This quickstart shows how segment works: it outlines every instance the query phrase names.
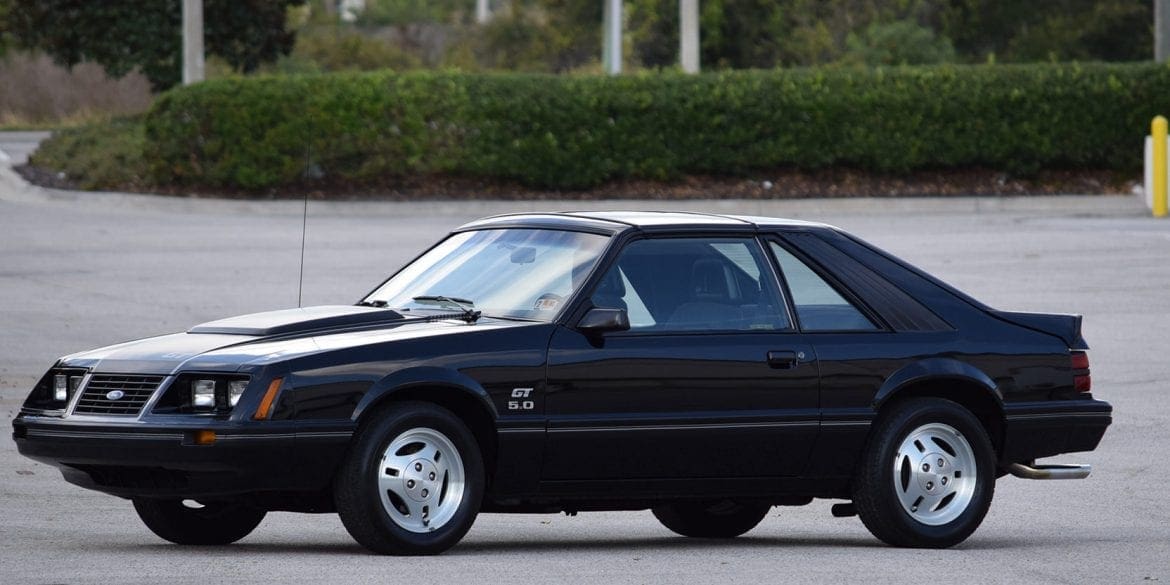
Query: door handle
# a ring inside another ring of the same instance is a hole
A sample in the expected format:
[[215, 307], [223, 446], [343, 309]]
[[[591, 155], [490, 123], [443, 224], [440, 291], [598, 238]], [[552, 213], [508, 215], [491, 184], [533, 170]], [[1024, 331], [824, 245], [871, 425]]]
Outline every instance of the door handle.
[[767, 362], [770, 367], [780, 369], [791, 369], [797, 367], [799, 363], [799, 359], [804, 356], [802, 351], [801, 355], [794, 351], [778, 351], [774, 350], [767, 352]]

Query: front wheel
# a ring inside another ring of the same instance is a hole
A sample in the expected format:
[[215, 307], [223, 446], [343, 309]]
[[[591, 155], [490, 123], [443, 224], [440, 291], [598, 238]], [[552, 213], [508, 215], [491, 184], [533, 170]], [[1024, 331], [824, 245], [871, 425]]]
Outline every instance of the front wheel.
[[861, 520], [874, 536], [891, 545], [918, 548], [946, 548], [962, 542], [976, 530], [985, 516], [992, 500], [996, 475], [994, 450], [983, 426], [969, 411], [952, 401], [922, 397], [902, 403], [880, 418], [865, 452], [863, 464], [854, 483], [854, 502]]
[[218, 502], [196, 503], [189, 500], [168, 500], [137, 498], [133, 500], [134, 508], [147, 527], [158, 536], [173, 543], [185, 545], [226, 545], [241, 539], [253, 531], [265, 517], [267, 511], [229, 502]]
[[430, 403], [402, 402], [376, 413], [355, 435], [353, 445], [334, 482], [335, 502], [341, 519], [348, 532], [364, 547], [379, 554], [410, 555], [438, 554], [455, 545], [472, 525], [480, 508], [484, 487], [484, 469], [478, 443], [462, 421], [449, 411]]
[[756, 526], [766, 515], [771, 506], [762, 503], [721, 500], [722, 501], [696, 503], [692, 502], [664, 504], [653, 508], [652, 513], [665, 527], [682, 536], [701, 538], [733, 538], [747, 532]]

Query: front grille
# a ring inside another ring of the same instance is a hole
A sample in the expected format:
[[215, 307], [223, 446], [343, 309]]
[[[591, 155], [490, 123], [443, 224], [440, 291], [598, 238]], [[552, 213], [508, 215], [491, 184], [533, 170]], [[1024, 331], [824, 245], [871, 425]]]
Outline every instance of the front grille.
[[[117, 375], [93, 374], [72, 412], [87, 414], [137, 415], [164, 379], [162, 375]], [[116, 400], [106, 397], [113, 391], [119, 391], [124, 394]]]

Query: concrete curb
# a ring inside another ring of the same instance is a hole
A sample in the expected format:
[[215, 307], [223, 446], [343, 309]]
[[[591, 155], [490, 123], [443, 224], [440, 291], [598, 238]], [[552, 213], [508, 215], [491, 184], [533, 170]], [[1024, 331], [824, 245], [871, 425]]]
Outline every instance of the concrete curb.
[[0, 131], [0, 141], [7, 142], [23, 142], [28, 143], [33, 142], [38, 143], [43, 140], [48, 138], [52, 133], [52, 131], [44, 130], [10, 130], [8, 131]]

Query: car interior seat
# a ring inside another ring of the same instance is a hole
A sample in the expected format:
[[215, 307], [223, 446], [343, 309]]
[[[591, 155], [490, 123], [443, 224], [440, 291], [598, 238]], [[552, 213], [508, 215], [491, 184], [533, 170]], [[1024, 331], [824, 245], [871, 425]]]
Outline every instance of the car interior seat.
[[691, 272], [690, 299], [676, 308], [667, 322], [672, 326], [683, 328], [737, 328], [744, 315], [741, 305], [743, 299], [739, 284], [732, 269], [725, 262], [711, 258], [701, 258], [692, 263]]

